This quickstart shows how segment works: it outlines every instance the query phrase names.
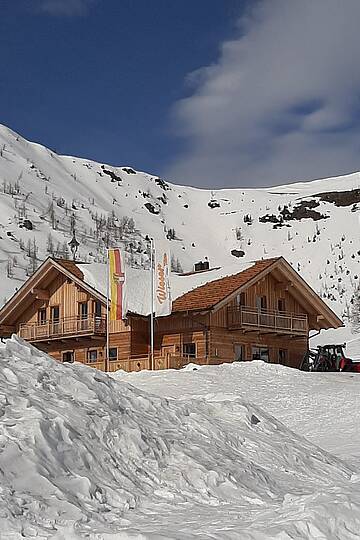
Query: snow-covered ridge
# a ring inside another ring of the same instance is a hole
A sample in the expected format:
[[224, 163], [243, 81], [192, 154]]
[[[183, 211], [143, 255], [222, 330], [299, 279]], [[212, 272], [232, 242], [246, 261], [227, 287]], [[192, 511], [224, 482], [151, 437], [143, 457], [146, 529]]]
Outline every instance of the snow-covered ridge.
[[[1, 449], [0, 531], [3, 538], [17, 540], [21, 538], [113, 540], [117, 538], [196, 538], [199, 526], [204, 527], [202, 538], [261, 540], [265, 538], [320, 538], [350, 540], [360, 528], [359, 485], [351, 467], [297, 435], [260, 408], [236, 396], [218, 401], [201, 398], [179, 401], [158, 397], [81, 364], [68, 365], [59, 363], [14, 337], [0, 349]], [[351, 512], [347, 510], [351, 500]]]
[[[77, 258], [91, 263], [104, 263], [106, 244], [124, 246], [128, 255], [128, 262], [135, 267], [147, 267], [149, 247], [145, 235], [168, 239], [172, 255], [172, 266], [175, 271], [190, 271], [194, 263], [207, 257], [212, 267], [221, 267], [220, 274], [226, 268], [258, 259], [283, 255], [339, 315], [345, 315], [350, 309], [350, 300], [359, 279], [360, 245], [359, 239], [360, 173], [345, 176], [265, 189], [224, 189], [212, 191], [174, 185], [163, 179], [134, 169], [130, 166], [116, 167], [70, 156], [60, 156], [43, 146], [29, 142], [6, 127], [0, 126], [0, 267], [3, 278], [0, 284], [0, 303], [7, 299], [49, 254], [60, 257], [70, 255], [68, 245], [74, 229], [80, 245]], [[342, 191], [349, 192], [339, 205], [333, 196], [323, 194]]]

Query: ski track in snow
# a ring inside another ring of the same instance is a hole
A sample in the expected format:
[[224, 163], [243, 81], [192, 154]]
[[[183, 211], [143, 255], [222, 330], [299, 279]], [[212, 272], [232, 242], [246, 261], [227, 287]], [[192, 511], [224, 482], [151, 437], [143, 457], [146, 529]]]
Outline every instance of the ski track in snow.
[[[360, 406], [358, 395], [360, 379], [342, 374], [323, 375], [303, 373], [279, 366], [270, 366], [258, 362], [186, 369], [179, 371], [106, 374], [80, 364], [68, 365], [59, 363], [14, 336], [0, 350], [0, 540], [19, 540], [25, 538], [68, 540], [78, 539], [103, 540], [127, 539], [226, 540], [301, 539], [354, 540], [360, 530], [360, 480], [355, 455], [359, 440], [356, 429]], [[348, 407], [353, 409], [348, 424], [342, 424], [348, 416]], [[341, 396], [343, 401], [339, 408], [334, 401]]]

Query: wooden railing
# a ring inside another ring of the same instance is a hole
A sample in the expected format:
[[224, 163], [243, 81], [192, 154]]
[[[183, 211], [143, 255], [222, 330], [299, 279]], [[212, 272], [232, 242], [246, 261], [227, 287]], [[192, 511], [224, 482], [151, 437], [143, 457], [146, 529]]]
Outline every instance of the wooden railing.
[[[151, 370], [151, 360], [150, 355], [142, 356], [135, 356], [137, 355], [120, 359], [111, 359], [107, 362], [105, 357], [101, 360], [97, 359], [96, 361], [84, 361], [85, 365], [104, 371], [114, 372], [119, 370], [123, 370], [129, 372], [145, 370]], [[181, 369], [188, 364], [192, 363], [204, 365], [211, 363], [207, 358], [192, 358], [188, 356], [179, 356], [166, 354], [165, 356], [154, 356], [154, 370], [173, 369]]]
[[[165, 356], [154, 356], [154, 370], [173, 369], [180, 369], [190, 363], [207, 364], [208, 360], [205, 358], [194, 358], [187, 356], [179, 356], [166, 354]], [[136, 357], [132, 356], [126, 359], [110, 360], [108, 364], [108, 370], [111, 372], [119, 370], [119, 369], [127, 371], [139, 371], [144, 369], [151, 370], [151, 359], [149, 354], [148, 356]], [[98, 366], [94, 364], [94, 368]]]
[[228, 329], [237, 329], [250, 327], [256, 329], [267, 329], [275, 332], [286, 333], [294, 333], [302, 335], [306, 335], [308, 331], [308, 320], [306, 314], [296, 314], [288, 312], [282, 312], [255, 308], [243, 306], [237, 307], [229, 307], [227, 315], [228, 319]]
[[190, 363], [205, 365], [209, 363], [208, 359], [204, 357], [179, 356], [171, 355], [167, 358], [167, 364], [166, 368], [169, 369], [181, 369], [185, 366]]
[[28, 341], [39, 341], [49, 339], [55, 339], [61, 337], [68, 337], [74, 335], [105, 335], [106, 331], [106, 318], [92, 316], [85, 318], [65, 318], [57, 320], [47, 320], [42, 323], [28, 324], [21, 324], [18, 333], [20, 337]]

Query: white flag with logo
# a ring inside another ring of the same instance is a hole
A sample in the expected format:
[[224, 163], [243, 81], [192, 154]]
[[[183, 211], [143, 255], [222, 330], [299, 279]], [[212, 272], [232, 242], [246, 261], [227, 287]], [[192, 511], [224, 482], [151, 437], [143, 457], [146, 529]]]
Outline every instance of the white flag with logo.
[[154, 300], [155, 316], [157, 317], [171, 315], [172, 307], [170, 285], [170, 255], [169, 250], [165, 242], [159, 242], [155, 244], [155, 257], [154, 280]]

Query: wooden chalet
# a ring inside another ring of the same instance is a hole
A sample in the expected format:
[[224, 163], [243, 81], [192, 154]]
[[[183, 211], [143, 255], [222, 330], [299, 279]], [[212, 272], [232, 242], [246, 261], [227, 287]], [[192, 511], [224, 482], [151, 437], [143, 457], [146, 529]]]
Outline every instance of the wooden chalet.
[[[170, 316], [155, 319], [155, 369], [178, 368], [191, 361], [203, 364], [215, 364], [256, 359], [298, 367], [308, 346], [309, 332], [342, 326], [341, 320], [306, 283], [283, 257], [251, 262], [239, 273], [210, 281], [183, 294], [173, 301], [173, 310]], [[120, 369], [131, 371], [151, 368], [149, 353], [149, 318], [132, 312], [125, 321], [110, 321], [110, 357], [106, 359], [106, 297], [84, 278], [85, 264], [48, 258], [0, 310], [0, 337], [9, 337], [13, 332], [61, 362], [82, 362], [103, 370], [112, 371]], [[106, 269], [104, 265], [103, 277], [106, 282]], [[177, 280], [187, 278], [178, 275]]]

